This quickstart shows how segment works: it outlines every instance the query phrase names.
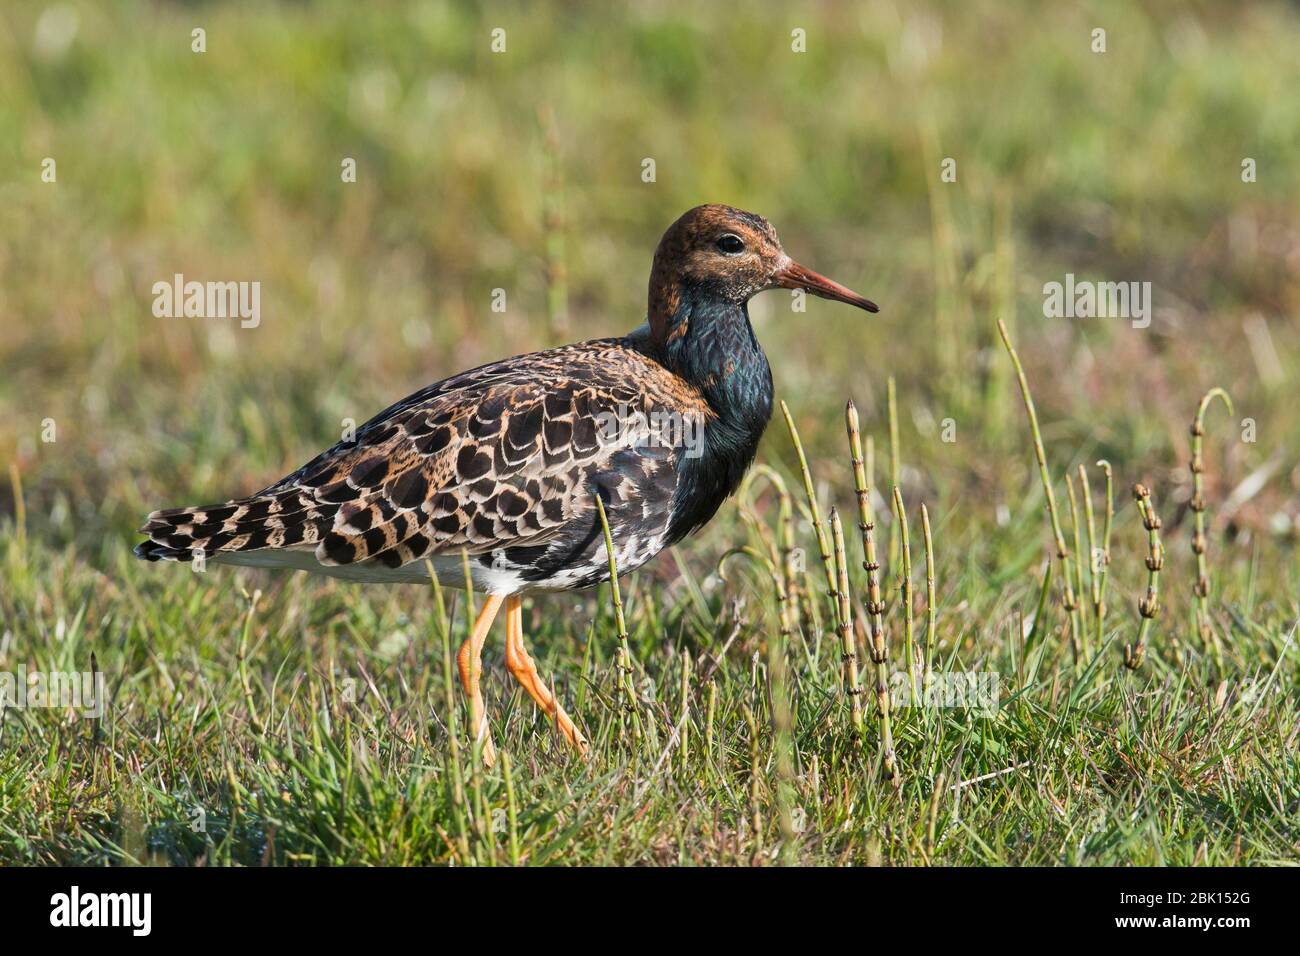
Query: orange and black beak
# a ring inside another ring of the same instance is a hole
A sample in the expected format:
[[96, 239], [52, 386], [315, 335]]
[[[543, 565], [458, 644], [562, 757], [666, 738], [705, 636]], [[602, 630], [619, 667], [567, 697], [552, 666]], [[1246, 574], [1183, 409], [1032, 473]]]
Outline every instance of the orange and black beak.
[[792, 261], [788, 261], [786, 265], [775, 272], [774, 279], [777, 286], [789, 289], [800, 289], [823, 298], [844, 302], [872, 313], [880, 311], [876, 304], [847, 288], [823, 276]]

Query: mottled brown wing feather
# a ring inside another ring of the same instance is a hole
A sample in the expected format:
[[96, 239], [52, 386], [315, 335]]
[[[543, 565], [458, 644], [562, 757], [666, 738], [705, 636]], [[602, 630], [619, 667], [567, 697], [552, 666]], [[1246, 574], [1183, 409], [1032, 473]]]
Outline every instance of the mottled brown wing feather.
[[[219, 505], [153, 512], [141, 531], [151, 539], [136, 550], [146, 558], [186, 558], [199, 547], [205, 552], [312, 547], [321, 565], [341, 565], [372, 560], [392, 568], [448, 550], [478, 553], [505, 547], [541, 545], [592, 507], [590, 479], [605, 470], [619, 450], [646, 440], [656, 409], [706, 417], [710, 413], [700, 395], [623, 340], [601, 340], [522, 356], [478, 368], [430, 386], [380, 413], [357, 431], [355, 441], [339, 443], [259, 494]], [[637, 427], [606, 428], [610, 416]]]

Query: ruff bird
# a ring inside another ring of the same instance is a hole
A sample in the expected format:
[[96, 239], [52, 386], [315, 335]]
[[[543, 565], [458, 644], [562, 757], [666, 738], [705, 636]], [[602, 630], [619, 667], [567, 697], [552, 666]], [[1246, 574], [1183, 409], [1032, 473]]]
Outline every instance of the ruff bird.
[[427, 582], [429, 565], [441, 582], [463, 584], [466, 555], [474, 589], [487, 595], [470, 635], [458, 653], [458, 669], [470, 706], [470, 725], [490, 762], [493, 750], [479, 684], [483, 645], [503, 603], [507, 614], [505, 666], [547, 716], [584, 755], [588, 742], [539, 675], [524, 642], [521, 599], [526, 593], [591, 588], [609, 579], [609, 563], [596, 498], [604, 504], [619, 574], [636, 569], [710, 520], [750, 467], [772, 411], [773, 385], [770, 367], [749, 320], [747, 302], [756, 294], [773, 288], [796, 289], [876, 313], [872, 301], [790, 260], [768, 220], [724, 204], [692, 208], [669, 227], [656, 249], [649, 281], [646, 323], [625, 336], [588, 341], [493, 362], [434, 383], [378, 413], [355, 433], [257, 494], [217, 504], [156, 511], [146, 519], [135, 555], [151, 561], [191, 561], [198, 552], [211, 563], [304, 570], [359, 582]]

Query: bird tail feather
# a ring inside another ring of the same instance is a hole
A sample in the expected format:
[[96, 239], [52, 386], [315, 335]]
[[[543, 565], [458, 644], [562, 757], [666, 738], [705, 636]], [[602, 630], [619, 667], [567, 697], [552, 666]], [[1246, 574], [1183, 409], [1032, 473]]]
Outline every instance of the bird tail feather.
[[198, 552], [211, 556], [219, 553], [267, 549], [314, 548], [330, 525], [337, 506], [324, 504], [297, 489], [287, 489], [211, 505], [153, 511], [139, 531], [149, 538], [134, 548], [135, 556], [145, 560], [191, 561]]

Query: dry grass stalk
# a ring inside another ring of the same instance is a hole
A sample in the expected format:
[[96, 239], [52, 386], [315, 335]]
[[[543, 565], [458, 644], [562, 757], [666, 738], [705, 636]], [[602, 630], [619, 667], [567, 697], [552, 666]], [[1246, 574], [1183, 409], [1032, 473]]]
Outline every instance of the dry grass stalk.
[[1114, 514], [1113, 472], [1110, 464], [1106, 459], [1098, 460], [1097, 465], [1103, 469], [1105, 477], [1105, 496], [1106, 508], [1100, 550], [1093, 576], [1094, 592], [1094, 634], [1099, 648], [1103, 638], [1104, 619], [1106, 611], [1105, 596], [1106, 581], [1111, 560], [1110, 545]]
[[900, 598], [904, 614], [905, 635], [904, 650], [909, 681], [909, 690], [911, 703], [914, 708], [919, 705], [916, 669], [916, 651], [914, 640], [909, 527], [904, 503], [899, 488], [894, 486], [892, 495], [894, 508], [897, 519], [901, 549]]
[[[1081, 534], [1081, 524], [1076, 494], [1071, 477], [1067, 471], [1065, 476], [1071, 523], [1074, 552], [1077, 558], [1074, 563], [1075, 581], [1075, 589], [1081, 600], [1085, 592], [1083, 576], [1084, 556]], [[1072, 645], [1076, 658], [1081, 657], [1085, 659], [1090, 655], [1085, 628], [1081, 626], [1077, 634], [1072, 634]], [[1083, 615], [1081, 609], [1080, 614], [1081, 624]]]
[[1062, 569], [1062, 585], [1064, 589], [1063, 606], [1071, 618], [1072, 635], [1077, 635], [1081, 626], [1077, 599], [1074, 592], [1070, 554], [1065, 542], [1034, 404], [1025, 373], [1017, 353], [1010, 340], [1004, 323], [999, 319], [997, 328], [1014, 367], [1029, 421], [1041, 482], [1045, 493], [1057, 557]]
[[633, 670], [629, 643], [618, 575], [614, 547], [605, 509], [599, 494], [594, 496], [603, 531], [609, 566], [611, 593], [619, 644], [619, 661], [617, 665], [618, 678], [617, 683], [621, 703], [620, 724], [624, 715], [630, 716], [635, 739], [641, 740], [642, 734], [632, 677]]
[[[890, 448], [890, 487], [901, 487], [901, 458], [895, 378], [890, 375], [887, 380], [887, 414]], [[888, 565], [891, 572], [897, 567], [899, 539], [899, 533], [896, 529], [891, 531], [889, 549]]]
[[792, 416], [785, 402], [781, 401], [780, 405], [786, 425], [796, 451], [804, 486], [810, 520], [814, 530], [827, 582], [827, 593], [833, 596], [836, 589], [834, 564], [830, 551], [830, 544], [820, 518], [820, 513], [806, 456]]
[[936, 599], [936, 579], [934, 553], [930, 521], [927, 506], [922, 502], [921, 510], [925, 555], [927, 591], [926, 631], [924, 651], [924, 669], [922, 675], [923, 686], [928, 687], [931, 679], [933, 652], [935, 639], [937, 610]]

